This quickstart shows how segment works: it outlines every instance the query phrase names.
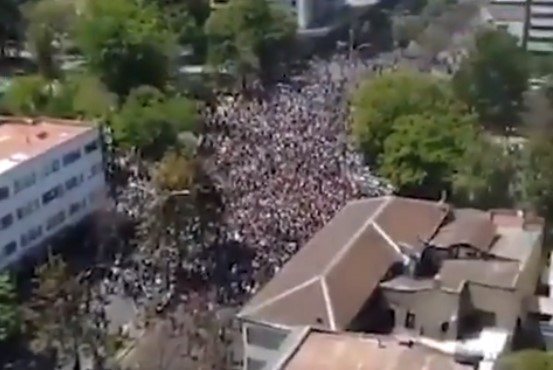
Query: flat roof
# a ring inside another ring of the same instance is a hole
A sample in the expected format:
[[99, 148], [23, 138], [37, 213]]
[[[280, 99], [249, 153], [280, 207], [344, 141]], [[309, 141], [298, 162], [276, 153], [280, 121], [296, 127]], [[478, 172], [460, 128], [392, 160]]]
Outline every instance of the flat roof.
[[452, 356], [415, 342], [410, 345], [402, 344], [398, 338], [392, 337], [378, 337], [347, 333], [332, 333], [311, 331], [294, 353], [275, 370], [362, 370], [449, 370], [463, 370], [474, 369], [473, 366], [457, 363]]
[[25, 161], [42, 154], [57, 146], [69, 141], [82, 134], [95, 128], [94, 126], [81, 121], [56, 119], [52, 118], [38, 117], [33, 119], [22, 117], [0, 117], [0, 174], [4, 173]]

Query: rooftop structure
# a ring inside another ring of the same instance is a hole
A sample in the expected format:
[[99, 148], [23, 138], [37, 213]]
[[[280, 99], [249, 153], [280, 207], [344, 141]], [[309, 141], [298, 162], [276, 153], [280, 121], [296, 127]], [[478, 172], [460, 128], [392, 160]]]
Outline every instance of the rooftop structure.
[[489, 327], [508, 333], [504, 345], [509, 346], [510, 335], [526, 318], [540, 276], [543, 230], [543, 220], [530, 214], [513, 210], [496, 210], [456, 209], [445, 203], [390, 196], [351, 201], [322, 229], [246, 304], [238, 315], [243, 325], [246, 358], [269, 363], [290, 344], [298, 327], [306, 326], [334, 332], [347, 331], [402, 333], [449, 341], [473, 338]]
[[[435, 232], [447, 214], [449, 205], [406, 198], [384, 197], [352, 201], [340, 212], [297, 253], [294, 257], [243, 309], [240, 314], [241, 318], [280, 323], [287, 325], [313, 325], [334, 330], [342, 330], [346, 328], [393, 263], [403, 261], [400, 244], [422, 249], [423, 240], [430, 238]], [[402, 220], [413, 221], [407, 223]]]

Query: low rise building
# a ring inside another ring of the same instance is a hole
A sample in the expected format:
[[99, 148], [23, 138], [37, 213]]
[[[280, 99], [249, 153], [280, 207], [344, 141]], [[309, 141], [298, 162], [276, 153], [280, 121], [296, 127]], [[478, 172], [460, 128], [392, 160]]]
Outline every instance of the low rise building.
[[0, 117], [0, 269], [16, 263], [25, 256], [38, 252], [38, 248], [64, 228], [79, 222], [103, 205], [106, 198], [106, 185], [99, 128], [94, 125], [76, 121], [42, 118]]
[[467, 357], [462, 358], [451, 356], [447, 353], [409, 338], [403, 337], [366, 335], [355, 333], [338, 333], [314, 329], [307, 329], [297, 343], [274, 362], [265, 366], [267, 370], [364, 370], [379, 370], [383, 369], [392, 370], [474, 370], [474, 366]]
[[442, 202], [388, 196], [353, 201], [348, 204], [295, 255], [266, 286], [257, 293], [238, 315], [242, 327], [246, 369], [259, 368], [274, 361], [297, 337], [299, 328], [307, 326], [336, 332], [345, 331], [377, 333], [400, 333], [445, 341], [461, 341], [480, 336], [484, 330], [492, 329], [508, 333], [503, 346], [509, 347], [510, 335], [526, 320], [540, 275], [543, 237], [543, 220], [521, 212], [506, 210], [483, 211], [472, 209], [456, 209]]

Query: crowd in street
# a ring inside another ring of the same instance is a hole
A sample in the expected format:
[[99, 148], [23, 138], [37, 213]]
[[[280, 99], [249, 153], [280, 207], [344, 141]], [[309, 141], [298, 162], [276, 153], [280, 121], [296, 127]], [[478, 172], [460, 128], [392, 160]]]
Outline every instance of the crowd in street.
[[[180, 303], [191, 316], [212, 311], [212, 318], [224, 307], [239, 307], [281, 268], [283, 264], [350, 200], [365, 196], [379, 196], [393, 191], [387, 182], [375, 176], [352, 147], [348, 135], [348, 91], [362, 73], [380, 73], [396, 68], [397, 62], [393, 57], [369, 61], [338, 55], [330, 59], [313, 61], [304, 73], [276, 86], [246, 97], [241, 95], [221, 96], [217, 107], [206, 115], [206, 132], [202, 141], [212, 154], [205, 161], [205, 167], [220, 193], [224, 210], [211, 239], [202, 241], [202, 252], [180, 263], [180, 269], [163, 269], [165, 262], [178, 260], [178, 256], [172, 255], [166, 260], [154, 261], [157, 267], [143, 267], [148, 258], [139, 257], [137, 263], [123, 268], [107, 281], [123, 283], [122, 293], [133, 297], [139, 306], [148, 301], [150, 288], [160, 290], [156, 294], [176, 290]], [[132, 217], [140, 217], [148, 213], [143, 204], [148, 201], [151, 186], [142, 171], [132, 162], [119, 164], [131, 170], [127, 173], [134, 185], [125, 187], [118, 197], [118, 210]], [[185, 335], [197, 335], [198, 325], [184, 330]], [[181, 276], [167, 280], [167, 271], [171, 274], [178, 270]], [[159, 272], [145, 273], [150, 269]]]
[[382, 63], [367, 63], [360, 60], [350, 60], [343, 56], [338, 56], [328, 61], [315, 61], [300, 81], [279, 85], [264, 93], [263, 99], [247, 99], [240, 97], [225, 97], [209, 120], [211, 130], [210, 143], [214, 150], [215, 167], [220, 181], [225, 206], [224, 233], [228, 239], [245, 245], [256, 250], [256, 260], [259, 265], [269, 264], [276, 271], [334, 215], [349, 200], [363, 196], [375, 196], [388, 193], [392, 190], [386, 183], [373, 176], [368, 168], [363, 165], [361, 157], [353, 151], [349, 142], [347, 128], [349, 110], [347, 89], [356, 75], [388, 67]]

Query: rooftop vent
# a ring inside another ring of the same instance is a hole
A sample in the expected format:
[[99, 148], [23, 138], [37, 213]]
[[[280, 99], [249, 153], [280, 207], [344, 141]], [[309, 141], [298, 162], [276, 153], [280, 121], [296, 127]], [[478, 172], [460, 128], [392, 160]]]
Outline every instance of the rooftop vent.
[[37, 137], [38, 138], [42, 140], [46, 139], [48, 137], [48, 133], [46, 131], [42, 131], [40, 132], [36, 135]]

